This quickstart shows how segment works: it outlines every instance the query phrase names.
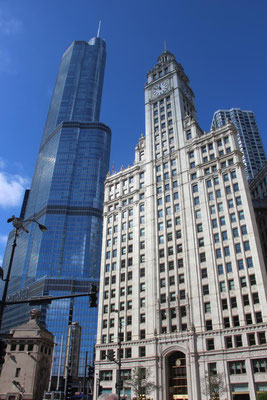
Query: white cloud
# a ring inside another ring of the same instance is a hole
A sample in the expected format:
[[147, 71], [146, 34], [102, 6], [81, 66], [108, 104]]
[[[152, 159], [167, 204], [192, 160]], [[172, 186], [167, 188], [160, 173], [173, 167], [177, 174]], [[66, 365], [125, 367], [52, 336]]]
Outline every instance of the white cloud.
[[7, 242], [8, 236], [6, 235], [0, 235], [0, 244], [4, 244], [4, 246]]
[[3, 34], [8, 36], [20, 33], [22, 29], [22, 22], [16, 18], [14, 17], [10, 17], [6, 15], [0, 10], [0, 32]]
[[28, 178], [17, 175], [8, 174], [0, 170], [0, 207], [4, 208], [13, 207], [21, 205], [21, 204], [25, 189], [29, 186], [29, 180]]
[[3, 258], [0, 254], [0, 266], [2, 266], [3, 260]]

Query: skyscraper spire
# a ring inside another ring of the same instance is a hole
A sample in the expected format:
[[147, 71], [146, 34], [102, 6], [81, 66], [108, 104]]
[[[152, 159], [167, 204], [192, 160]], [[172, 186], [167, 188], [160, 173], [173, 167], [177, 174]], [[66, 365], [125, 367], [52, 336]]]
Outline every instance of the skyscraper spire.
[[100, 37], [101, 21], [100, 19], [99, 21], [97, 35], [97, 37]]
[[167, 51], [166, 40], [164, 40], [164, 51]]

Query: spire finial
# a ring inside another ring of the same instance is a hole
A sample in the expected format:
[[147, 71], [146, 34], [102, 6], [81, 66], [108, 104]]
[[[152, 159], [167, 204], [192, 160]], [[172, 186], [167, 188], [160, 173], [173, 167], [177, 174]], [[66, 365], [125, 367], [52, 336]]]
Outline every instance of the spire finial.
[[100, 35], [101, 21], [101, 20], [100, 19], [98, 26], [97, 37], [98, 39]]
[[164, 39], [164, 51], [166, 51], [167, 50], [166, 41]]

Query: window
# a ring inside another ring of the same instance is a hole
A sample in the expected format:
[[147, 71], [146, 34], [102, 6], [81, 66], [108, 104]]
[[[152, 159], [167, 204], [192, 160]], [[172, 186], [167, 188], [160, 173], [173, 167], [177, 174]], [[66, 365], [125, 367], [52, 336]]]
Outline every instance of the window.
[[239, 237], [239, 235], [238, 228], [233, 228], [233, 234], [234, 238]]
[[169, 279], [169, 284], [170, 286], [175, 285], [175, 277], [174, 276], [170, 276]]
[[207, 278], [208, 277], [207, 268], [202, 268], [201, 271], [201, 275], [202, 279]]
[[198, 233], [203, 232], [203, 228], [201, 223], [200, 223], [198, 224], [197, 225], [197, 231]]
[[130, 348], [126, 348], [125, 351], [125, 358], [131, 358], [132, 354], [132, 349]]
[[219, 188], [217, 191], [216, 189], [215, 195], [216, 193], [216, 198], [220, 198], [221, 196], [221, 191]]
[[227, 299], [222, 299], [221, 304], [222, 302], [222, 309], [224, 310], [228, 309], [228, 306]]
[[256, 304], [260, 303], [259, 302], [259, 298], [258, 293], [253, 293], [252, 295], [253, 299], [253, 303]]
[[266, 344], [266, 341], [265, 332], [259, 332], [258, 335], [258, 340], [259, 344]]
[[241, 247], [240, 243], [236, 243], [238, 244], [235, 244], [235, 250], [236, 254], [242, 253], [241, 252]]
[[209, 286], [207, 285], [203, 285], [202, 289], [203, 287], [203, 294], [204, 296], [209, 294]]
[[228, 231], [223, 231], [222, 234], [222, 240], [225, 241], [228, 239], [227, 232]]
[[254, 274], [249, 276], [250, 282], [250, 284], [251, 286], [256, 285], [256, 279]]
[[240, 196], [239, 196], [237, 197], [236, 198], [236, 202], [237, 206], [242, 205], [242, 201]]
[[206, 257], [205, 253], [200, 253], [200, 261], [201, 263], [206, 261]]
[[229, 199], [228, 202], [228, 206], [229, 208], [233, 208], [234, 206], [233, 199]]
[[229, 246], [225, 246], [227, 247], [224, 247], [224, 255], [225, 257], [230, 256], [230, 250]]
[[186, 131], [186, 139], [188, 140], [192, 138], [192, 134], [190, 129]]
[[221, 281], [220, 284], [220, 290], [221, 292], [225, 292], [226, 290], [226, 285], [224, 281]]
[[256, 323], [262, 323], [263, 322], [262, 317], [262, 316], [261, 312], [256, 312], [255, 315], [256, 319]]
[[146, 317], [145, 319], [145, 314], [140, 314], [140, 323], [145, 323]]
[[240, 326], [239, 317], [240, 316], [236, 315], [234, 316], [233, 317], [233, 324], [235, 327]]
[[243, 302], [244, 306], [248, 306], [249, 304], [249, 296], [247, 295], [243, 295]]
[[212, 324], [212, 320], [206, 320], [206, 330], [212, 330], [213, 329]]
[[200, 238], [199, 237], [198, 242], [199, 247], [203, 247], [204, 245], [204, 238]]
[[209, 362], [208, 367], [209, 374], [214, 376], [217, 375], [217, 368], [216, 363], [210, 363]]
[[249, 251], [250, 250], [250, 246], [249, 241], [245, 241], [244, 243], [243, 241], [245, 251]]
[[216, 212], [216, 210], [215, 205], [211, 205], [210, 208], [210, 212], [211, 214], [215, 214]]
[[230, 375], [232, 375], [245, 374], [246, 372], [245, 361], [235, 361], [233, 362], [229, 362], [229, 367]]
[[[214, 184], [215, 186], [219, 184], [219, 179], [217, 176], [213, 178], [214, 182]], [[213, 168], [213, 167], [212, 166], [212, 168]]]
[[231, 297], [230, 300], [231, 304], [231, 308], [236, 308], [237, 306], [237, 304], [236, 297]]
[[192, 189], [193, 193], [197, 193], [198, 191], [198, 185], [196, 184], [192, 186]]
[[227, 262], [226, 264], [226, 268], [227, 272], [228, 273], [232, 272], [232, 263], [231, 262]]
[[231, 187], [230, 186], [226, 186], [225, 188], [227, 196], [229, 194], [231, 194]]
[[211, 311], [211, 306], [210, 302], [206, 302], [205, 304], [204, 302], [204, 307], [205, 313], [210, 313]]
[[239, 191], [239, 187], [238, 183], [234, 183], [236, 184], [233, 184], [233, 188], [234, 192], [235, 192]]
[[196, 218], [197, 219], [201, 218], [201, 210], [196, 210], [195, 214]]
[[231, 213], [233, 214], [230, 214], [230, 219], [232, 223], [235, 222], [236, 222], [236, 217], [235, 213]]
[[216, 254], [216, 257], [217, 259], [222, 257], [221, 250], [222, 249], [217, 249], [215, 250]]
[[218, 270], [218, 274], [221, 275], [224, 273], [223, 266], [224, 265], [219, 264], [221, 265], [217, 265]]
[[241, 347], [243, 346], [242, 341], [242, 335], [236, 335], [234, 336], [235, 342], [235, 346], [237, 347]]
[[215, 348], [214, 344], [214, 340], [213, 338], [211, 339], [207, 339], [207, 343], [206, 341], [207, 345], [207, 350], [214, 350]]
[[235, 286], [234, 288], [234, 280], [232, 279], [228, 281], [228, 284], [229, 290], [234, 290]]
[[246, 320], [246, 324], [249, 325], [253, 323], [252, 318], [252, 316], [249, 312], [248, 314], [245, 314]]
[[213, 229], [218, 227], [217, 219], [213, 219], [212, 221], [212, 225]]
[[241, 226], [241, 231], [242, 235], [246, 235], [247, 233], [247, 229], [246, 225], [242, 225], [244, 226]]
[[200, 203], [199, 197], [195, 197], [194, 200], [194, 205], [199, 205]]
[[253, 262], [252, 257], [249, 257], [246, 259], [248, 268], [252, 268], [253, 266]]
[[144, 330], [140, 330], [140, 339], [145, 339], [146, 335], [146, 331]]
[[214, 235], [214, 241], [215, 243], [219, 243], [219, 235], [220, 234], [216, 233]]
[[230, 335], [229, 337], [225, 337], [225, 344], [226, 348], [231, 348], [233, 347], [232, 338]]
[[226, 317], [222, 320], [224, 320], [224, 328], [229, 328], [230, 326], [230, 322], [229, 317]]

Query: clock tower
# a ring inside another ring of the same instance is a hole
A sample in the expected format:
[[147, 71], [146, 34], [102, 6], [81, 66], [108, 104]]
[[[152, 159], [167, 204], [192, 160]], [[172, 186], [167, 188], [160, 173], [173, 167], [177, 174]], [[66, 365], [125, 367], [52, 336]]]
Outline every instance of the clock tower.
[[[172, 151], [177, 150], [184, 146], [186, 139], [183, 132], [185, 128], [185, 120], [197, 120], [196, 112], [194, 102], [194, 94], [189, 85], [189, 80], [183, 69], [182, 65], [177, 62], [173, 54], [166, 50], [158, 57], [158, 63], [148, 73], [148, 78], [145, 87], [146, 134], [147, 140], [152, 142], [159, 138], [159, 142], [164, 139], [164, 132], [171, 130], [171, 132], [175, 129], [172, 147]], [[154, 158], [160, 157], [152, 151], [151, 156]], [[155, 143], [151, 146], [155, 149]], [[157, 146], [160, 147], [160, 142]], [[156, 132], [159, 136], [157, 137]]]

